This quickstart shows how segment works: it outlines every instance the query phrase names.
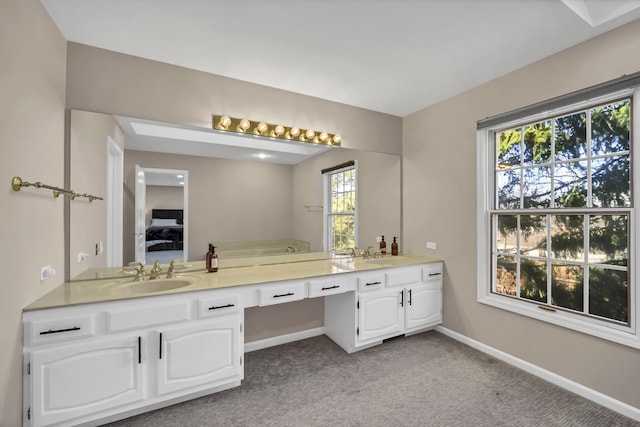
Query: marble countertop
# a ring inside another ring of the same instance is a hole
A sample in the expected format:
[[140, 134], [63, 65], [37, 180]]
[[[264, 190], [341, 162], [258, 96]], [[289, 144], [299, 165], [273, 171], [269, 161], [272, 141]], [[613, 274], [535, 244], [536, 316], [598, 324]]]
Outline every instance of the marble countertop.
[[89, 277], [106, 277], [100, 280], [77, 280], [63, 284], [22, 309], [28, 311], [69, 306], [74, 305], [197, 291], [210, 290], [290, 280], [301, 279], [345, 273], [374, 270], [384, 268], [418, 264], [440, 261], [434, 258], [410, 255], [390, 256], [366, 260], [361, 258], [341, 257], [334, 258], [316, 254], [295, 254], [279, 256], [277, 260], [271, 257], [265, 259], [247, 258], [240, 260], [220, 260], [219, 269], [217, 273], [207, 273], [204, 269], [204, 262], [200, 261], [187, 264], [182, 270], [177, 271], [176, 280], [188, 280], [190, 284], [178, 288], [159, 291], [132, 293], [129, 285], [143, 283], [160, 284], [164, 279], [134, 282], [131, 275], [108, 277], [108, 269], [98, 270], [99, 274], [87, 273]]

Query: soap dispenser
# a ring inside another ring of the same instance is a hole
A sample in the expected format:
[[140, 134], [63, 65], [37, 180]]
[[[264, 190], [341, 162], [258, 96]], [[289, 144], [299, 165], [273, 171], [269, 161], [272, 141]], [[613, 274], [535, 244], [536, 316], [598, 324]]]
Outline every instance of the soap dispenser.
[[385, 255], [386, 253], [386, 243], [384, 239], [384, 235], [382, 235], [381, 238], [381, 240], [379, 244], [379, 247], [381, 255]]
[[393, 237], [393, 241], [391, 245], [391, 255], [394, 256], [398, 256], [398, 244], [396, 241], [397, 237]]
[[206, 254], [206, 267], [208, 272], [217, 272], [218, 270], [218, 256], [215, 252], [215, 246], [213, 246], [210, 242], [209, 244], [209, 250]]

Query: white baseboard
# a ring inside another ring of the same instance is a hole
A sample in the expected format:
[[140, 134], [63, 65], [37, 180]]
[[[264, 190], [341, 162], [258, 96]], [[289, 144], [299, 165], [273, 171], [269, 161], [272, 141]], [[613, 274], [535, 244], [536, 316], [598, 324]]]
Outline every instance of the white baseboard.
[[489, 355], [549, 382], [621, 414], [637, 421], [640, 421], [640, 409], [625, 403], [592, 389], [535, 365], [465, 336], [442, 326], [437, 326], [435, 330], [449, 337]]
[[306, 330], [277, 336], [261, 340], [245, 343], [244, 349], [245, 353], [283, 344], [317, 336], [322, 335], [325, 333], [324, 327], [315, 328]]

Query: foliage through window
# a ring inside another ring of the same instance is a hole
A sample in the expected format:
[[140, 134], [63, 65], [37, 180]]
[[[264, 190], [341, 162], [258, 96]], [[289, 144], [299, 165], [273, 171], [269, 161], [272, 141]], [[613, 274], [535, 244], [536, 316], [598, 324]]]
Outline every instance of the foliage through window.
[[490, 210], [492, 245], [492, 293], [535, 303], [549, 310], [561, 310], [620, 324], [630, 324], [630, 235], [633, 207], [631, 180], [631, 97], [595, 105], [565, 114], [491, 132], [493, 142], [494, 164], [493, 206]]
[[344, 251], [355, 247], [356, 239], [356, 170], [354, 166], [349, 168], [336, 171], [328, 174], [328, 208], [327, 213], [328, 247], [330, 252], [337, 252]]

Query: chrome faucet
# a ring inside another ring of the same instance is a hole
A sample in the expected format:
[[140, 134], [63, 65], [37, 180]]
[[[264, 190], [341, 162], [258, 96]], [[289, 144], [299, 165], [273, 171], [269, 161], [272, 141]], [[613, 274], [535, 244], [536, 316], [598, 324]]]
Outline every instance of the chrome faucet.
[[158, 279], [160, 275], [161, 271], [161, 269], [160, 264], [158, 260], [156, 260], [151, 270], [149, 278], [151, 280]]
[[366, 248], [368, 249], [363, 250], [361, 254], [363, 258], [364, 259], [368, 259], [371, 257], [372, 253], [371, 251], [374, 249], [373, 246], [370, 246]]

